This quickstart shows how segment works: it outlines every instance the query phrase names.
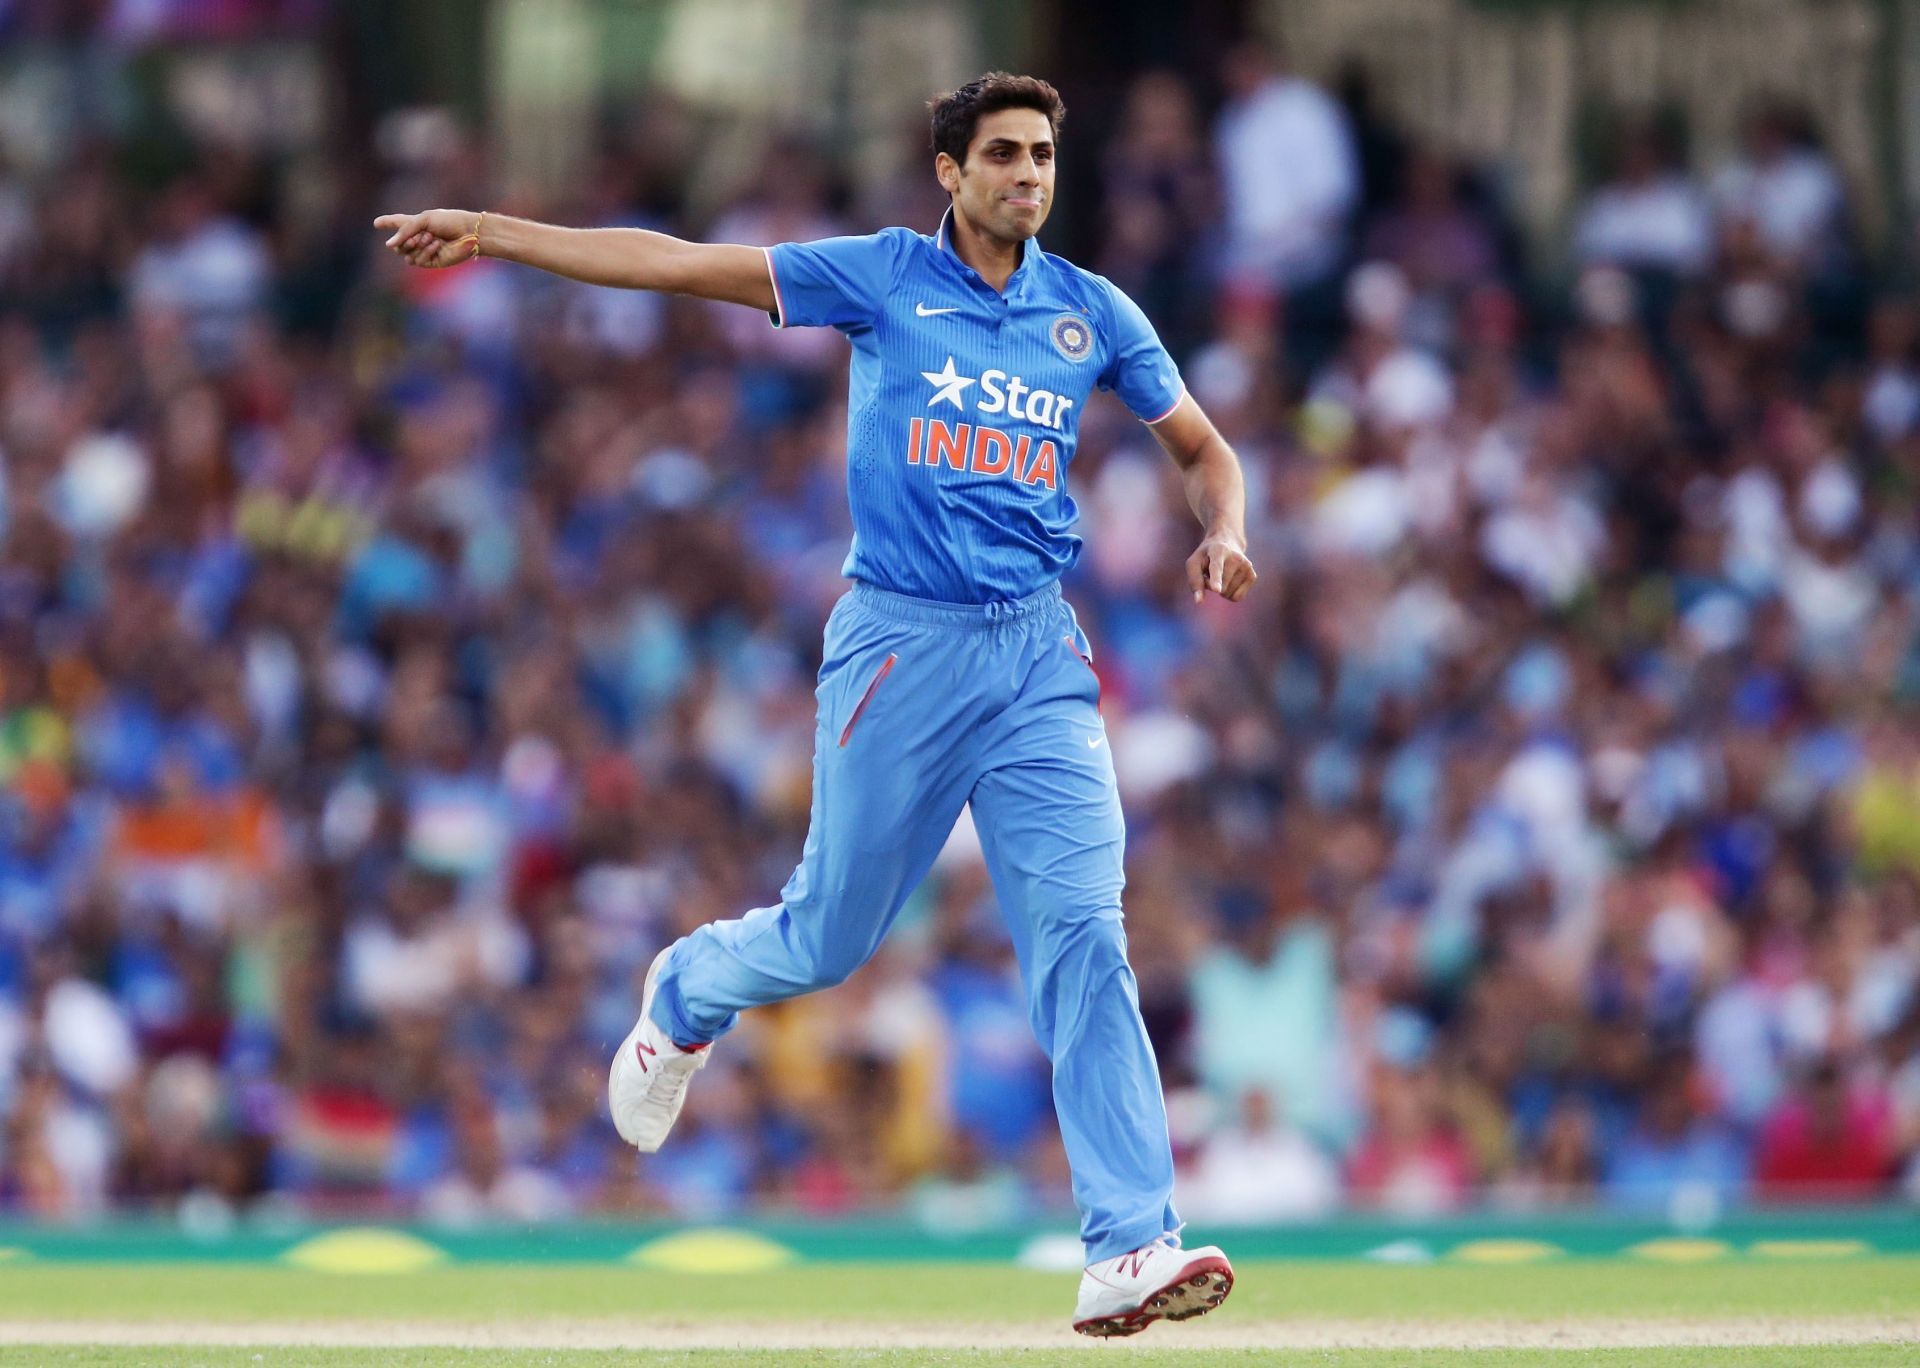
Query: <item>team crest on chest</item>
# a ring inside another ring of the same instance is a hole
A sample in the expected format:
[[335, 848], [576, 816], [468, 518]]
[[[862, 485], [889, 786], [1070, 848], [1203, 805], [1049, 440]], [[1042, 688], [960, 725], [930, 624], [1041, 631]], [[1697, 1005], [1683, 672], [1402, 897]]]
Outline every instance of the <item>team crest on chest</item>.
[[1093, 332], [1086, 319], [1076, 313], [1065, 313], [1056, 317], [1050, 326], [1049, 333], [1051, 341], [1058, 352], [1068, 360], [1076, 363], [1085, 361], [1092, 352], [1093, 344]]

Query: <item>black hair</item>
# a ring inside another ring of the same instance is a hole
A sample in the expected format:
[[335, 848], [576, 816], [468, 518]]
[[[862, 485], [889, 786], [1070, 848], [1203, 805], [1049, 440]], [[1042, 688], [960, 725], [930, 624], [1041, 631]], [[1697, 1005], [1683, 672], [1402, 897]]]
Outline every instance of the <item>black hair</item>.
[[936, 154], [943, 152], [963, 164], [981, 117], [1006, 109], [1029, 108], [1045, 114], [1056, 139], [1065, 116], [1065, 105], [1055, 87], [1040, 78], [993, 71], [929, 102], [931, 121], [931, 148]]

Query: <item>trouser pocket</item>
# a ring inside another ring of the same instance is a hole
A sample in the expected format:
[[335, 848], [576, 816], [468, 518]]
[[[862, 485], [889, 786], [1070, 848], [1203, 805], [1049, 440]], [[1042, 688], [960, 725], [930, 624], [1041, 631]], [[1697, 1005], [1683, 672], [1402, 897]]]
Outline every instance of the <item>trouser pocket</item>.
[[855, 727], [870, 704], [882, 684], [896, 664], [898, 654], [890, 653], [878, 669], [851, 713], [839, 737], [838, 745], [843, 748], [847, 746]]
[[1093, 679], [1094, 685], [1094, 699], [1096, 710], [1101, 711], [1100, 681], [1089, 657], [1082, 652], [1071, 634], [1064, 634], [1062, 638], [1063, 642], [1086, 669]]

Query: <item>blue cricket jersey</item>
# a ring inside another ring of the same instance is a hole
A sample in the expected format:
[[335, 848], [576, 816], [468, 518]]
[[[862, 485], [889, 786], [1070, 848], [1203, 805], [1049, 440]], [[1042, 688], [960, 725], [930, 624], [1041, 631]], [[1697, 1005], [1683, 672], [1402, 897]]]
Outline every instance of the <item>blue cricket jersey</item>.
[[1056, 580], [1076, 559], [1082, 542], [1071, 530], [1078, 512], [1065, 484], [1085, 403], [1094, 387], [1114, 391], [1136, 416], [1151, 424], [1171, 414], [1184, 393], [1177, 369], [1139, 307], [1109, 281], [1028, 244], [1004, 292], [997, 291], [952, 251], [946, 221], [932, 238], [904, 228], [768, 249], [779, 326], [833, 326], [852, 342], [848, 418], [848, 484], [855, 535], [843, 573], [881, 588], [921, 598], [971, 605], [1022, 598]]

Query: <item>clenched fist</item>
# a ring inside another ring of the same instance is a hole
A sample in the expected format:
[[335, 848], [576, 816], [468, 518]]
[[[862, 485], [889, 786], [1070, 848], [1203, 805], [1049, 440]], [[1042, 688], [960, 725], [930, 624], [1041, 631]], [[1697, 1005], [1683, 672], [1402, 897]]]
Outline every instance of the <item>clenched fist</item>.
[[1208, 590], [1232, 602], [1243, 599], [1258, 577], [1246, 553], [1244, 545], [1235, 537], [1217, 534], [1206, 537], [1185, 562], [1188, 582], [1198, 603]]
[[385, 245], [400, 255], [411, 265], [424, 268], [445, 268], [471, 260], [481, 251], [478, 234], [481, 215], [472, 211], [436, 209], [416, 214], [391, 214], [381, 216], [374, 221], [374, 228], [392, 233]]

